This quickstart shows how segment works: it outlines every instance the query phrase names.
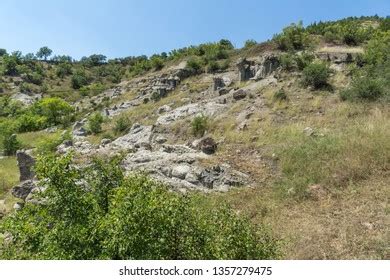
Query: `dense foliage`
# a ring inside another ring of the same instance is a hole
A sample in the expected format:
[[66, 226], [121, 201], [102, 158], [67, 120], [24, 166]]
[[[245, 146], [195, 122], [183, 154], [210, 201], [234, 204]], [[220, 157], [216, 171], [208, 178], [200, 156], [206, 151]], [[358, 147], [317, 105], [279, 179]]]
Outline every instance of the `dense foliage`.
[[123, 176], [118, 157], [107, 163], [96, 158], [91, 165], [83, 169], [76, 168], [72, 163], [72, 159], [70, 155], [58, 158], [48, 157], [39, 159], [36, 171], [46, 190], [42, 195], [40, 204], [27, 204], [21, 211], [2, 220], [0, 226], [1, 232], [9, 236], [0, 250], [0, 257], [8, 259], [182, 259], [263, 259], [276, 258], [278, 254], [278, 244], [265, 229], [251, 225], [249, 221], [225, 205], [203, 206], [205, 197], [193, 194], [185, 195], [170, 191], [163, 185], [141, 175]]
[[326, 86], [328, 84], [328, 80], [330, 75], [330, 70], [327, 64], [326, 64], [322, 62], [313, 62], [303, 69], [303, 81], [304, 85], [313, 87], [316, 89]]

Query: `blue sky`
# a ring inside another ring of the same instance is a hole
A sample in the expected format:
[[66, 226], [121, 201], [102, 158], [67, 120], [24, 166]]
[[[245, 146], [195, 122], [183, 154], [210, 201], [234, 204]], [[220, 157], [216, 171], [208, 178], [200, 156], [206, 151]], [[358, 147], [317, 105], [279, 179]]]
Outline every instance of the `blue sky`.
[[24, 53], [35, 52], [39, 47], [47, 45], [57, 54], [67, 54], [77, 58], [95, 53], [104, 54], [110, 58], [144, 54], [149, 55], [194, 44], [215, 41], [224, 38], [231, 40], [236, 47], [240, 47], [246, 39], [266, 40], [290, 23], [302, 20], [306, 25], [314, 21], [338, 19], [349, 16], [372, 15], [377, 14], [381, 16], [390, 15], [390, 0], [328, 0], [324, 1], [304, 0], [257, 0], [166, 0], [162, 1], [152, 0], [60, 0], [53, 1], [45, 0], [1, 0], [0, 9], [0, 48], [5, 48], [10, 51], [20, 50]]

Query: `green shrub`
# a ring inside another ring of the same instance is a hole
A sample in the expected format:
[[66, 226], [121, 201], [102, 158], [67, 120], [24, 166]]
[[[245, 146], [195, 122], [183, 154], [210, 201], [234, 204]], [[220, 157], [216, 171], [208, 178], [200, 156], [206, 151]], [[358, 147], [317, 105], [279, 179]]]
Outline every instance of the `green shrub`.
[[107, 163], [96, 159], [87, 168], [78, 168], [74, 166], [70, 155], [62, 157], [40, 157], [36, 166], [37, 175], [47, 189], [42, 195], [45, 199], [45, 204], [28, 204], [20, 211], [1, 220], [0, 225], [0, 233], [8, 232], [12, 237], [0, 253], [1, 259], [169, 259], [273, 259], [278, 257], [278, 243], [264, 227], [252, 225], [247, 218], [237, 214], [227, 205], [208, 205], [204, 202], [207, 197], [195, 194], [183, 194], [171, 191], [165, 186], [142, 175], [135, 175], [125, 178], [120, 167], [120, 158], [116, 158]]
[[186, 68], [195, 72], [199, 72], [201, 70], [202, 66], [200, 60], [196, 58], [191, 58], [187, 60]]
[[26, 81], [30, 83], [32, 83], [36, 85], [41, 85], [44, 79], [43, 75], [40, 74], [36, 72], [31, 72], [26, 75]]
[[247, 49], [252, 47], [258, 44], [257, 43], [255, 40], [251, 39], [248, 40], [246, 40], [244, 44], [244, 48]]
[[118, 118], [115, 123], [114, 131], [116, 134], [120, 134], [128, 131], [128, 130], [131, 126], [131, 122], [129, 118], [125, 116], [122, 116]]
[[199, 115], [201, 116], [197, 116], [192, 120], [191, 124], [192, 130], [193, 135], [199, 137], [203, 136], [208, 128], [208, 117], [203, 115]]
[[29, 93], [34, 92], [34, 89], [33, 85], [25, 82], [22, 82], [19, 87], [19, 88], [22, 93]]
[[101, 132], [102, 130], [102, 125], [104, 120], [103, 116], [99, 113], [93, 113], [88, 119], [88, 127], [89, 131], [93, 133], [93, 134], [97, 134]]
[[303, 73], [303, 84], [307, 86], [311, 86], [317, 89], [325, 86], [328, 85], [328, 79], [330, 75], [330, 70], [327, 64], [320, 62], [310, 63], [307, 67], [304, 68]]
[[60, 124], [67, 127], [73, 118], [73, 114], [74, 110], [72, 106], [61, 98], [53, 97], [48, 98], [44, 98], [40, 100], [33, 105], [33, 112], [38, 115], [46, 117], [49, 125], [58, 125]]
[[345, 90], [340, 92], [340, 96], [342, 100], [364, 100], [373, 101], [377, 100], [383, 96], [385, 92], [380, 80], [367, 77], [362, 77], [364, 78], [359, 78], [353, 81], [351, 88]]
[[20, 149], [21, 145], [17, 138], [16, 134], [13, 133], [9, 131], [5, 132], [7, 133], [4, 133], [2, 141], [2, 145], [4, 150], [4, 155], [9, 156], [15, 155], [17, 150]]
[[311, 64], [314, 59], [315, 58], [313, 54], [308, 52], [305, 52], [305, 51], [300, 54], [295, 56], [295, 62], [299, 71], [300, 69], [301, 71], [309, 65]]
[[294, 56], [292, 54], [286, 53], [288, 54], [283, 54], [280, 56], [280, 60], [281, 66], [284, 70], [290, 71], [294, 69], [295, 65]]
[[77, 71], [77, 72], [73, 74], [71, 80], [72, 86], [74, 89], [78, 89], [89, 84], [90, 79], [89, 78], [85, 72], [86, 71]]
[[364, 59], [368, 64], [373, 65], [381, 65], [389, 61], [390, 61], [390, 31], [386, 31], [388, 32], [380, 32], [375, 35], [367, 44], [365, 48]]
[[36, 115], [29, 113], [25, 114], [21, 114], [17, 119], [18, 132], [27, 132], [40, 130], [48, 126], [48, 122], [47, 117], [43, 116]]
[[72, 65], [69, 63], [60, 63], [57, 68], [56, 71], [56, 75], [61, 78], [63, 78], [67, 76], [72, 74]]
[[218, 62], [216, 61], [210, 61], [207, 65], [207, 72], [210, 73], [217, 71], [220, 69], [220, 66]]
[[284, 101], [288, 100], [288, 98], [284, 90], [283, 89], [279, 89], [281, 90], [276, 91], [273, 96], [273, 100], [274, 102], [279, 101]]
[[156, 70], [159, 70], [163, 68], [164, 66], [164, 60], [159, 56], [155, 55], [150, 58], [150, 59], [152, 67], [153, 68]]

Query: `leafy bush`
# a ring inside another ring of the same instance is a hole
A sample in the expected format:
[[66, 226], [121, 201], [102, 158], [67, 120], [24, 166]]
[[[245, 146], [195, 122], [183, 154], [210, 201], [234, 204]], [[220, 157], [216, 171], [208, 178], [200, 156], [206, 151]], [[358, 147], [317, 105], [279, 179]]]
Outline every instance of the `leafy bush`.
[[56, 75], [61, 78], [65, 78], [64, 77], [69, 75], [72, 74], [72, 65], [70, 63], [64, 62], [59, 64], [56, 70]]
[[47, 127], [48, 123], [47, 117], [43, 116], [41, 116], [29, 113], [27, 113], [19, 116], [17, 119], [18, 132], [27, 132], [40, 130], [46, 127]]
[[162, 69], [164, 65], [164, 61], [160, 56], [156, 55], [155, 55], [150, 58], [150, 59], [152, 67], [156, 70], [158, 70]]
[[330, 75], [330, 70], [326, 63], [319, 62], [314, 62], [316, 63], [312, 63], [303, 69], [303, 84], [307, 86], [312, 86], [316, 89], [320, 88], [327, 85], [328, 83], [328, 79]]
[[295, 62], [297, 66], [298, 69], [302, 71], [305, 68], [313, 61], [315, 57], [312, 53], [306, 52], [305, 51], [300, 54], [295, 56]]
[[44, 79], [44, 78], [40, 73], [36, 72], [29, 72], [31, 73], [27, 73], [26, 77], [26, 81], [30, 83], [32, 83], [36, 85], [41, 85]]
[[200, 60], [196, 58], [191, 58], [187, 61], [186, 68], [195, 72], [199, 72], [202, 67]]
[[288, 98], [284, 90], [282, 89], [279, 90], [274, 93], [273, 100], [276, 101], [284, 101], [288, 100]]
[[73, 73], [71, 80], [72, 86], [74, 89], [78, 89], [89, 84], [90, 79], [89, 78], [86, 74], [85, 71], [77, 71], [74, 75]]
[[15, 154], [18, 149], [20, 149], [21, 145], [17, 138], [16, 134], [15, 134], [10, 131], [8, 131], [3, 135], [2, 144], [4, 151], [4, 155], [9, 156], [15, 155]]
[[200, 137], [203, 136], [208, 128], [208, 117], [203, 115], [199, 115], [194, 118], [191, 123], [192, 131], [195, 137], [196, 136]]
[[1, 220], [0, 231], [9, 233], [12, 238], [0, 253], [1, 259], [273, 259], [278, 257], [278, 243], [264, 227], [251, 225], [248, 219], [235, 213], [232, 209], [225, 205], [204, 206], [205, 196], [193, 194], [185, 195], [175, 192], [169, 191], [167, 187], [142, 175], [135, 175], [125, 178], [120, 167], [120, 158], [116, 158], [107, 163], [96, 158], [89, 167], [80, 169], [74, 166], [69, 155], [60, 158], [44, 157], [39, 159], [36, 168], [38, 178], [45, 179], [42, 183], [48, 188], [42, 195], [45, 199], [45, 204], [28, 204], [20, 211]]
[[104, 120], [103, 116], [99, 113], [93, 113], [88, 119], [88, 127], [89, 131], [95, 134], [97, 134], [101, 132], [102, 130], [102, 124]]
[[288, 54], [283, 54], [280, 56], [280, 60], [281, 66], [284, 70], [290, 71], [294, 69], [295, 65], [294, 56], [292, 54], [286, 53]]
[[373, 65], [380, 65], [390, 61], [390, 31], [386, 31], [388, 32], [380, 32], [375, 35], [367, 44], [366, 49], [365, 47], [364, 59], [368, 64]]
[[131, 127], [131, 123], [130, 119], [125, 116], [121, 116], [116, 120], [114, 130], [116, 134], [124, 133], [125, 132]]
[[359, 78], [353, 81], [351, 88], [345, 90], [340, 92], [340, 96], [342, 100], [363, 100], [374, 101], [384, 96], [385, 91], [380, 80], [367, 77], [362, 77], [364, 78]]
[[33, 85], [25, 82], [22, 82], [19, 87], [20, 91], [24, 93], [29, 93], [34, 92], [34, 88]]
[[73, 114], [74, 110], [72, 106], [61, 98], [53, 97], [51, 98], [44, 98], [40, 100], [33, 105], [33, 112], [41, 116], [46, 117], [49, 125], [57, 125], [62, 124], [63, 126], [67, 126], [73, 118]]
[[257, 43], [255, 40], [251, 39], [248, 40], [246, 40], [244, 44], [244, 48], [247, 49], [252, 47], [258, 44]]

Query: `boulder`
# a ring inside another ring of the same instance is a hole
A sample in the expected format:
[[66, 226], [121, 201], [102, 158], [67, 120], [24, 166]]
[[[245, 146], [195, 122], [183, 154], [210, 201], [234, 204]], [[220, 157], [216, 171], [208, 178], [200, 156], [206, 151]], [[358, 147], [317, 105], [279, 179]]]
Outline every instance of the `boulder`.
[[23, 200], [27, 199], [26, 198], [30, 193], [36, 186], [36, 184], [31, 180], [27, 180], [12, 188], [11, 192], [14, 197], [19, 198]]
[[190, 166], [186, 165], [177, 165], [172, 168], [171, 175], [173, 177], [174, 177], [184, 180], [186, 176], [190, 170], [191, 169]]
[[196, 140], [192, 143], [192, 146], [197, 149], [202, 151], [203, 153], [208, 154], [212, 154], [216, 152], [217, 148], [217, 144], [212, 137], [203, 137], [203, 138]]
[[35, 164], [35, 160], [32, 156], [30, 151], [22, 150], [18, 150], [16, 154], [18, 167], [19, 167], [20, 177], [20, 182], [27, 180], [33, 179], [35, 175], [33, 168]]
[[151, 144], [151, 140], [153, 127], [151, 126], [143, 126], [137, 123], [133, 125], [128, 134], [118, 138], [111, 143], [109, 147], [113, 146], [120, 149], [132, 149], [135, 147], [144, 147]]
[[233, 99], [235, 100], [239, 100], [245, 98], [247, 96], [247, 92], [245, 90], [241, 89], [238, 90], [234, 92], [233, 93]]

